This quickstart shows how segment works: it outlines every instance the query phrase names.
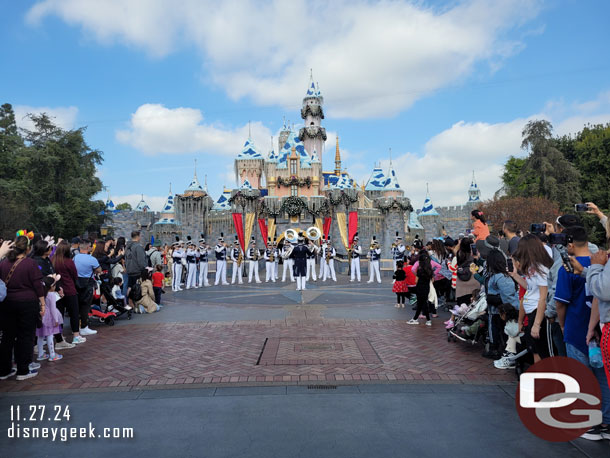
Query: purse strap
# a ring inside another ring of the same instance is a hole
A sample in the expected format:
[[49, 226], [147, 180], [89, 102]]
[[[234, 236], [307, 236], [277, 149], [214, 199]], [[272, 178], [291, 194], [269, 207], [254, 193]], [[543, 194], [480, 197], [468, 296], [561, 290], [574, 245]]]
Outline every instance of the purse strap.
[[5, 281], [5, 283], [8, 287], [9, 282], [12, 277], [14, 272], [17, 267], [21, 262], [24, 258], [20, 258], [15, 262], [9, 272], [7, 277]]

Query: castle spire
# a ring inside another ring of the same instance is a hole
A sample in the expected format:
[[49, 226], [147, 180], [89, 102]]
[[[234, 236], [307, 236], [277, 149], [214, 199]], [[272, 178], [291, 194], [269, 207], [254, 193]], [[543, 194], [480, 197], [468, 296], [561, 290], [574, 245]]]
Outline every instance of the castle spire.
[[469, 199], [468, 203], [476, 202], [480, 202], [481, 191], [479, 189], [475, 179], [475, 173], [473, 169], [472, 181], [470, 187], [468, 191]]
[[208, 193], [207, 178], [207, 174], [205, 174], [204, 177], [204, 191], [205, 191], [207, 195]]
[[339, 137], [337, 134], [336, 139], [336, 144], [335, 165], [335, 173], [338, 177], [341, 173], [341, 160], [339, 144]]

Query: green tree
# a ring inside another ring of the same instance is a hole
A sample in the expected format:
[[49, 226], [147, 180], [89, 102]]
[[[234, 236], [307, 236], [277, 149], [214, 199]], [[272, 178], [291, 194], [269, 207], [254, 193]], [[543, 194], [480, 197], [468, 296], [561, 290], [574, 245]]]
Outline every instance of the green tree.
[[132, 206], [128, 203], [124, 202], [125, 203], [121, 203], [116, 206], [116, 209], [120, 211], [130, 211], [132, 210]]
[[[507, 175], [509, 182], [505, 184], [508, 197], [542, 197], [558, 203], [563, 210], [569, 208], [575, 203], [580, 201], [580, 175], [578, 171], [564, 156], [560, 150], [556, 147], [552, 137], [552, 124], [545, 120], [535, 120], [527, 123], [522, 132], [522, 149], [529, 152], [522, 165], [520, 170], [513, 181], [514, 175]], [[513, 160], [512, 167], [520, 165]]]
[[606, 209], [610, 209], [610, 123], [605, 125], [585, 126], [583, 130], [576, 136], [574, 143], [574, 156], [572, 160], [574, 164], [580, 172], [581, 176], [580, 181], [583, 201], [590, 201], [595, 203], [601, 208]]

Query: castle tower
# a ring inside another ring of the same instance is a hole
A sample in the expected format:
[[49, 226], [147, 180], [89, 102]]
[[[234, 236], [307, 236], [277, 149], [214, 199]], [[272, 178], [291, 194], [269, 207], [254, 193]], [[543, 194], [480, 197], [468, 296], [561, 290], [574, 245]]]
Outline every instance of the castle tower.
[[418, 219], [420, 223], [424, 228], [424, 234], [425, 241], [431, 240], [432, 238], [442, 236], [442, 228], [440, 225], [440, 215], [436, 210], [430, 198], [428, 184], [427, 186], [427, 191], [425, 200], [421, 211], [418, 215]]
[[475, 180], [475, 173], [473, 169], [472, 181], [468, 192], [469, 197], [468, 204], [475, 204], [475, 205], [481, 202], [481, 193]]
[[404, 192], [401, 188], [398, 182], [397, 177], [390, 157], [390, 160], [386, 182], [384, 189], [384, 197], [404, 197]]
[[339, 145], [339, 138], [337, 134], [336, 139], [336, 144], [335, 165], [335, 174], [338, 176], [342, 175], [341, 174], [341, 159]]
[[318, 86], [314, 83], [312, 74], [310, 72], [310, 82], [305, 96], [303, 100], [303, 105], [301, 111], [301, 117], [305, 122], [305, 126], [299, 130], [299, 138], [304, 144], [306, 151], [311, 155], [314, 150], [319, 154], [320, 161], [324, 161], [322, 156], [324, 143], [327, 137], [325, 128], [321, 126], [321, 120], [324, 119], [324, 115], [322, 106], [324, 101]]
[[[195, 161], [195, 167], [193, 180], [191, 182], [184, 192], [184, 196], [202, 197], [207, 194], [204, 189], [201, 185], [198, 180], [196, 168], [196, 158]], [[207, 183], [206, 186], [207, 188]]]
[[237, 184], [238, 188], [246, 179], [254, 189], [260, 189], [264, 166], [264, 159], [261, 153], [257, 150], [250, 137], [249, 137], [242, 150], [238, 155], [235, 161], [235, 171]]

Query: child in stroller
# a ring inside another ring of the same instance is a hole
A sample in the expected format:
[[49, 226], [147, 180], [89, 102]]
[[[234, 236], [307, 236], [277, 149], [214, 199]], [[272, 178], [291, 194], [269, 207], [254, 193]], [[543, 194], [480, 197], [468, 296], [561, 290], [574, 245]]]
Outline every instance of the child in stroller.
[[[452, 311], [452, 318], [453, 322], [447, 324], [448, 330], [448, 341], [470, 341], [473, 345], [478, 342], [485, 342], [487, 338], [487, 318], [486, 313], [487, 309], [486, 294], [481, 290], [474, 290], [472, 296], [472, 301], [470, 305], [463, 304], [455, 307]], [[453, 326], [448, 325], [453, 324]]]
[[[110, 283], [107, 278], [101, 277], [103, 278], [96, 278], [99, 290], [99, 298], [93, 308], [92, 312], [93, 316], [100, 318], [100, 321], [110, 325], [115, 324], [113, 319], [126, 313], [128, 319], [131, 319], [132, 309], [129, 305], [125, 305], [125, 303], [116, 299], [113, 295]], [[102, 296], [105, 300], [105, 308], [102, 304]], [[101, 275], [108, 275], [105, 272]]]

